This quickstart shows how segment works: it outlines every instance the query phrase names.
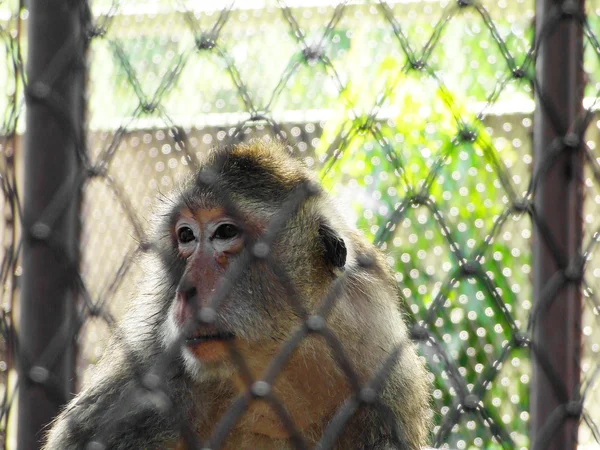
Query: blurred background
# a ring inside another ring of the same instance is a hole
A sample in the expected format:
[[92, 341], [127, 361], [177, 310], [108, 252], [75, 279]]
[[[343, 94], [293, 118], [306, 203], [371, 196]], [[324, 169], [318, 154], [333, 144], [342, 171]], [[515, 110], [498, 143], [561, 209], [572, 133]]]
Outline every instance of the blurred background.
[[[146, 224], [156, 197], [173, 189], [195, 159], [212, 147], [261, 138], [285, 140], [293, 153], [321, 176], [325, 188], [338, 197], [347, 216], [388, 254], [421, 353], [434, 376], [434, 425], [432, 445], [459, 449], [600, 448], [600, 255], [595, 245], [600, 229], [600, 114], [600, 1], [509, 0], [270, 1], [94, 0], [87, 2], [35, 2], [8, 0], [0, 2], [0, 173], [2, 185], [2, 339], [0, 351], [1, 448], [18, 448], [19, 391], [25, 383], [47, 388], [56, 381], [51, 363], [69, 348], [68, 392], [76, 391], [102, 353], [110, 329], [126, 308], [140, 274], [135, 259], [144, 249]], [[45, 317], [48, 328], [31, 321], [27, 311], [48, 298], [39, 284], [25, 296], [28, 241], [48, 242], [57, 235], [60, 249], [69, 248], [66, 275], [69, 295], [50, 300], [72, 304]], [[40, 217], [28, 215], [27, 192], [45, 189], [39, 173], [57, 186]], [[31, 104], [45, 106], [45, 125], [55, 120], [60, 142], [39, 135]], [[44, 159], [63, 161], [58, 170], [28, 167]], [[50, 351], [23, 350], [33, 339], [49, 345]], [[570, 171], [564, 184], [554, 176]], [[47, 340], [60, 330], [62, 340]], [[544, 407], [541, 397], [556, 398]]]

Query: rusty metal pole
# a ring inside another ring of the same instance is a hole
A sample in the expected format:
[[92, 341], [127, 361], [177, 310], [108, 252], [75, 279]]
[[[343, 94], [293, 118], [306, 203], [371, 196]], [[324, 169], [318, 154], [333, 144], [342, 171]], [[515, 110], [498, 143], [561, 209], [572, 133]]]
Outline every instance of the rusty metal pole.
[[82, 61], [85, 43], [84, 30], [81, 22], [83, 7], [81, 2], [58, 0], [31, 0], [29, 4], [27, 77], [28, 83], [26, 94], [27, 104], [26, 130], [24, 151], [23, 246], [19, 333], [18, 450], [31, 450], [40, 448], [44, 429], [70, 397], [73, 390], [74, 370], [74, 337], [72, 333], [75, 309], [74, 272], [78, 258], [78, 217], [80, 194], [75, 181], [81, 169], [81, 162], [77, 155], [78, 138], [82, 131], [84, 71]]
[[[534, 155], [536, 171], [545, 166], [552, 154], [554, 146], [561, 142], [567, 144], [552, 165], [541, 173], [534, 200], [535, 212], [547, 228], [547, 232], [557, 248], [553, 252], [538, 227], [534, 225], [533, 264], [534, 268], [533, 291], [535, 305], [540, 307], [533, 333], [531, 400], [531, 443], [533, 449], [556, 450], [576, 449], [579, 417], [577, 411], [580, 382], [581, 317], [582, 313], [579, 264], [572, 265], [580, 252], [583, 229], [582, 215], [583, 203], [583, 161], [581, 147], [572, 126], [582, 112], [583, 88], [583, 45], [582, 28], [576, 17], [584, 12], [584, 0], [536, 0], [536, 41], [539, 46], [536, 64], [536, 75], [539, 85], [536, 95], [536, 107], [534, 117]], [[547, 287], [551, 279], [566, 281], [557, 292]], [[560, 12], [563, 18], [549, 29], [547, 23], [552, 23]], [[557, 253], [561, 255], [560, 263], [555, 257]], [[566, 277], [556, 273], [565, 270]]]

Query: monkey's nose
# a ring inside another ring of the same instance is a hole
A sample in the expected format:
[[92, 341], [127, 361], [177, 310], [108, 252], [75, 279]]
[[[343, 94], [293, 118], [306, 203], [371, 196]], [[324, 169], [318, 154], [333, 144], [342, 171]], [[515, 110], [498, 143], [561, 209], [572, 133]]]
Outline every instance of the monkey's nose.
[[197, 295], [197, 290], [195, 286], [188, 278], [184, 276], [181, 280], [177, 288], [177, 296], [186, 303], [190, 303], [194, 300]]

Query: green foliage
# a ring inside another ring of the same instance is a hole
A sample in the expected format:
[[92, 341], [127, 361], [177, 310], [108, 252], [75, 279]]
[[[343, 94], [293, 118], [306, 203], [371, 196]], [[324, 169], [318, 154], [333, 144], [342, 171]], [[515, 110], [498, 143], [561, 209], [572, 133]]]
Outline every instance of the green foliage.
[[[507, 171], [483, 123], [467, 111], [465, 107], [431, 71], [404, 70], [401, 59], [387, 56], [368, 73], [358, 73], [346, 87], [333, 118], [326, 123], [316, 154], [324, 162], [322, 177], [325, 188], [348, 200], [358, 226], [382, 246], [396, 270], [400, 288], [410, 308], [411, 321], [422, 321], [433, 333], [466, 383], [467, 389], [480, 395], [487, 415], [500, 427], [496, 432], [505, 435], [511, 430], [516, 445], [527, 445], [528, 425], [521, 415], [528, 410], [528, 383], [520, 381], [522, 376], [529, 377], [528, 355], [522, 350], [512, 350], [508, 359], [513, 362], [494, 376], [489, 386], [482, 386], [485, 371], [492, 367], [515, 332], [515, 324], [502, 312], [506, 307], [517, 317], [526, 315], [519, 312], [521, 296], [513, 291], [513, 286], [528, 285], [527, 275], [514, 273], [507, 277], [505, 267], [517, 267], [530, 258], [527, 242], [497, 239], [488, 245], [486, 238], [506, 217], [510, 223], [507, 205], [514, 195]], [[465, 415], [459, 428], [447, 442], [452, 446], [462, 439], [469, 443], [478, 436], [491, 449], [491, 435], [478, 412]], [[444, 364], [430, 361], [435, 376], [436, 402], [439, 408], [459, 403], [456, 390]], [[460, 268], [467, 260], [481, 263], [482, 270], [473, 276], [462, 276]], [[515, 150], [503, 157], [509, 163], [517, 158]], [[512, 256], [517, 245], [522, 245], [525, 255]], [[351, 48], [346, 57], [355, 58]]]

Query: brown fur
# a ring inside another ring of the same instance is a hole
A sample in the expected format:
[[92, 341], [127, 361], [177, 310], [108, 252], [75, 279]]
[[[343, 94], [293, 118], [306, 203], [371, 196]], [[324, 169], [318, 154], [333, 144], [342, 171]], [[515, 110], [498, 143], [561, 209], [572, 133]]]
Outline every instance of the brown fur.
[[[174, 336], [169, 327], [171, 309], [186, 260], [182, 259], [173, 243], [173, 220], [182, 211], [192, 218], [204, 211], [236, 205], [235, 215], [251, 225], [244, 229], [257, 239], [301, 186], [315, 183], [309, 172], [277, 145], [260, 142], [217, 151], [206, 159], [198, 178], [193, 179], [159, 214], [155, 233], [158, 251], [145, 264], [147, 276], [138, 299], [99, 366], [96, 377], [63, 412], [52, 428], [46, 449], [78, 449], [95, 440], [115, 449], [154, 448], [184, 448], [185, 429], [202, 442], [210, 439], [216, 423], [224, 417], [234, 399], [248, 394], [248, 385], [238, 367], [229, 360], [198, 366], [177, 356], [160, 373], [161, 387], [140, 387], [144, 374], [154, 371]], [[362, 387], [369, 382], [386, 359], [399, 347], [398, 356], [381, 388], [380, 397], [394, 424], [390, 425], [372, 406], [362, 406], [352, 417], [335, 444], [335, 449], [392, 449], [418, 450], [425, 443], [429, 427], [429, 386], [426, 373], [410, 341], [399, 308], [395, 281], [379, 250], [341, 220], [328, 196], [319, 188], [284, 225], [270, 249], [274, 261], [285, 270], [306, 313], [314, 314], [334, 283], [341, 283], [341, 290], [326, 318], [329, 331], [337, 338]], [[253, 380], [260, 380], [289, 337], [304, 326], [299, 312], [294, 309], [285, 283], [267, 262], [257, 259], [241, 276], [218, 311], [217, 326], [235, 332], [234, 348], [244, 359]], [[354, 393], [327, 340], [318, 335], [309, 335], [294, 350], [272, 386], [272, 393], [282, 404], [310, 448], [317, 444], [341, 405]], [[284, 450], [294, 448], [288, 430], [268, 402], [256, 398], [231, 428], [223, 449], [269, 449]], [[394, 441], [392, 428], [399, 430], [401, 441]], [[344, 252], [339, 254], [341, 240], [345, 243]], [[155, 402], [166, 398], [162, 408]], [[342, 258], [344, 267], [335, 267]]]

